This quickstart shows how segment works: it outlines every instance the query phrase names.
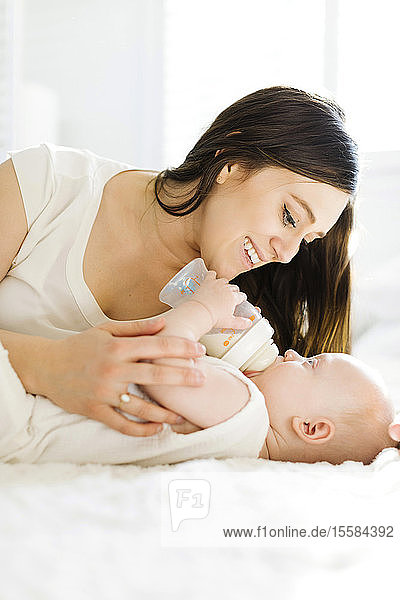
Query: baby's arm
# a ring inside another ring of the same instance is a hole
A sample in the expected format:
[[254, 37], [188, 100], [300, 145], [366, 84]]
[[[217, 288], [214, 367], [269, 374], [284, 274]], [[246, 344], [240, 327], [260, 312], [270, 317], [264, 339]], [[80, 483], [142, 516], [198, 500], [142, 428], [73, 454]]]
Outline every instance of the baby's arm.
[[[149, 395], [161, 405], [181, 415], [191, 422], [200, 427], [204, 428], [212, 426], [228, 419], [241, 410], [247, 403], [249, 399], [249, 392], [246, 384], [233, 375], [200, 359], [195, 366], [202, 371], [206, 378], [205, 383], [200, 387], [186, 386], [146, 385], [142, 386]], [[197, 341], [214, 326], [212, 315], [204, 305], [194, 300], [189, 300], [163, 315], [167, 325], [156, 335], [186, 337], [192, 340]], [[162, 364], [182, 366], [193, 366], [193, 359], [164, 358], [152, 360], [152, 364]]]

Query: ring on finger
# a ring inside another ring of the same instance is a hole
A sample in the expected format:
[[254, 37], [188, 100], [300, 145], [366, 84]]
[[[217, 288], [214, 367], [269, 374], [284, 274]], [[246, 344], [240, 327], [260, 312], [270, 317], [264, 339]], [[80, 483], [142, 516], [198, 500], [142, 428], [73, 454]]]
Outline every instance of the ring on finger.
[[120, 394], [119, 399], [120, 397], [119, 408], [121, 410], [123, 410], [123, 406], [130, 402], [131, 398], [130, 399], [130, 394], [126, 393], [122, 394]]

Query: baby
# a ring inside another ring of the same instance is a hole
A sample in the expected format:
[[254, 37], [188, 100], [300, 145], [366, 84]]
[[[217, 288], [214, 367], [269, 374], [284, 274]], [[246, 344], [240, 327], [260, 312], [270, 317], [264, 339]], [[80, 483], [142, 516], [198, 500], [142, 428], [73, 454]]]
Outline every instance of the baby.
[[383, 381], [377, 373], [352, 356], [338, 353], [323, 353], [307, 359], [289, 349], [283, 357], [279, 356], [271, 366], [262, 372], [249, 376], [265, 396], [270, 422], [268, 433], [259, 457], [275, 460], [308, 462], [325, 461], [338, 464], [346, 460], [361, 461], [368, 465], [383, 448], [395, 446], [395, 442], [389, 437], [388, 428], [394, 417], [394, 408], [387, 395]]
[[[259, 457], [271, 460], [311, 462], [326, 461], [337, 464], [347, 460], [361, 461], [368, 465], [385, 447], [396, 447], [396, 443], [389, 437], [388, 428], [394, 417], [394, 407], [387, 394], [382, 378], [359, 360], [347, 354], [325, 353], [309, 358], [302, 357], [293, 350], [288, 350], [263, 371], [245, 373], [263, 394], [269, 418], [269, 427]], [[246, 299], [246, 295], [225, 279], [217, 279], [215, 271], [211, 271], [190, 299], [164, 315], [167, 323], [160, 335], [177, 335], [197, 340], [214, 327], [247, 328], [249, 320], [233, 316], [236, 305]], [[160, 403], [184, 416], [193, 423], [202, 427], [210, 427], [230, 417], [245, 406], [248, 399], [248, 390], [232, 377], [222, 380], [218, 379], [217, 369], [203, 363], [201, 358], [196, 366], [203, 369], [207, 379], [202, 387], [190, 392], [191, 399], [188, 403], [187, 391], [177, 389], [169, 390], [146, 385], [147, 391]], [[182, 359], [160, 359], [155, 362], [183, 364]]]

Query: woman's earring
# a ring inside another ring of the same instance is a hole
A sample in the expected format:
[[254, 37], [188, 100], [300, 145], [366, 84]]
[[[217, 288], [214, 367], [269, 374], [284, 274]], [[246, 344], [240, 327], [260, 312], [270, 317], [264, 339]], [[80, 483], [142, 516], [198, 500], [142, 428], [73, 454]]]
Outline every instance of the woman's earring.
[[217, 178], [217, 182], [220, 183], [221, 183], [222, 179], [219, 175]]

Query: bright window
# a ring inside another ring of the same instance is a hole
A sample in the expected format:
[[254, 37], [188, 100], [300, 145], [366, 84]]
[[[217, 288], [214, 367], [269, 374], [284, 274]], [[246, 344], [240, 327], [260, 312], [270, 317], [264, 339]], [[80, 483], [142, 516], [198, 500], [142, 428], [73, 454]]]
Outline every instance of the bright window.
[[400, 58], [397, 27], [399, 19], [393, 18], [393, 12], [397, 12], [397, 2], [388, 0], [373, 2], [357, 0], [257, 0], [203, 0], [199, 2], [183, 0], [165, 0], [164, 137], [163, 157], [165, 165], [175, 166], [181, 162], [200, 136], [220, 111], [241, 97], [260, 88], [275, 85], [290, 85], [322, 94], [333, 95], [346, 111], [348, 130], [358, 139], [362, 151], [400, 150], [397, 102], [400, 90], [400, 81], [394, 72], [395, 56]]
[[364, 1], [358, 0], [339, 0], [338, 55], [338, 82], [337, 99], [343, 106], [349, 116], [349, 128], [360, 144], [361, 149], [366, 152], [392, 150], [400, 150], [400, 121], [398, 117], [400, 89], [400, 79], [398, 73], [400, 57], [399, 28], [400, 6], [397, 0]]

